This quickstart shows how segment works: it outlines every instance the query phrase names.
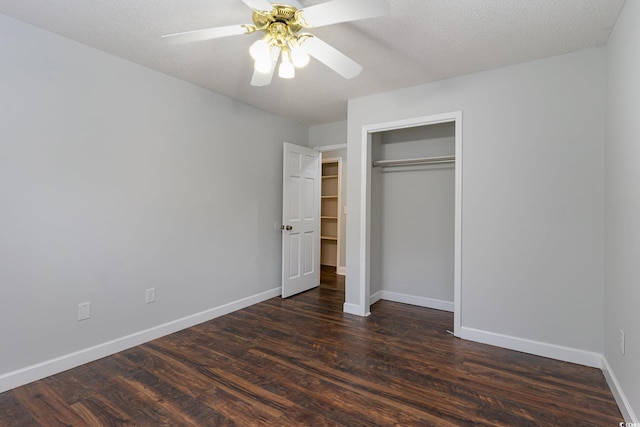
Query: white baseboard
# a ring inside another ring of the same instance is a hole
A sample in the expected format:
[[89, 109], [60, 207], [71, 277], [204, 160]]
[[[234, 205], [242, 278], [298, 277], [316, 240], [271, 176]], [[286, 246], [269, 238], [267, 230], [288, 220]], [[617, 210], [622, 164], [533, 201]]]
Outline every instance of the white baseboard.
[[343, 312], [346, 313], [355, 315], [363, 317], [367, 317], [371, 314], [369, 311], [365, 311], [363, 306], [358, 305], [345, 302], [343, 306]]
[[370, 296], [370, 305], [372, 305], [376, 303], [382, 299], [382, 291], [378, 291]]
[[403, 303], [428, 308], [452, 312], [454, 311], [454, 303], [447, 301], [424, 297], [414, 296], [395, 292], [385, 291], [383, 290], [371, 295], [371, 305], [381, 299], [390, 301]]
[[591, 367], [601, 368], [602, 355], [598, 353], [552, 344], [521, 338], [465, 327], [461, 328], [460, 338], [505, 348], [554, 359], [574, 363]]
[[144, 330], [104, 343], [30, 366], [6, 373], [0, 375], [0, 393], [61, 372], [110, 355], [181, 330], [216, 318], [280, 295], [282, 289], [278, 287], [261, 293], [238, 300], [198, 313]]
[[606, 358], [607, 357], [602, 357], [602, 364], [601, 368], [618, 406], [624, 418], [627, 423], [639, 423], [640, 421], [634, 412], [624, 392], [613, 371]]
[[346, 267], [344, 266], [338, 266], [336, 269], [336, 274], [341, 275], [346, 275]]

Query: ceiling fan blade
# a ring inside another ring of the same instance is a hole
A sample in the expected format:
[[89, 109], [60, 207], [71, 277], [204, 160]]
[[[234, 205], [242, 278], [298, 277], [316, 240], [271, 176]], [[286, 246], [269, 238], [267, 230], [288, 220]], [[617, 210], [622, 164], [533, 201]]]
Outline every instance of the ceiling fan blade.
[[267, 73], [261, 73], [256, 70], [255, 69], [252, 77], [251, 84], [253, 86], [265, 86], [271, 83], [276, 66], [281, 50], [278, 46], [274, 48], [272, 48], [271, 53], [272, 63], [270, 71]]
[[302, 14], [305, 24], [305, 26], [314, 27], [324, 26], [349, 21], [381, 16], [388, 14], [390, 9], [389, 0], [333, 0], [303, 9]]
[[247, 34], [248, 32], [244, 26], [240, 25], [229, 25], [231, 26], [216, 27], [212, 28], [165, 35], [162, 38], [173, 44], [177, 44], [201, 41], [237, 35]]
[[273, 9], [273, 7], [269, 1], [265, 0], [240, 0], [244, 3], [249, 7], [256, 10], [263, 11], [269, 11]]
[[314, 36], [305, 39], [301, 44], [301, 45], [307, 53], [338, 73], [346, 79], [350, 79], [359, 75], [363, 68], [363, 67], [330, 45]]

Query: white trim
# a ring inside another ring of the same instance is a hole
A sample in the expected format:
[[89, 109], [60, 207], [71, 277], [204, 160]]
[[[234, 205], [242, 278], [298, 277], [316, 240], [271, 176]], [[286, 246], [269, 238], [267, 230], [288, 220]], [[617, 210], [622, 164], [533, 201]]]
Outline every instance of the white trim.
[[0, 375], [0, 393], [90, 362], [136, 346], [195, 325], [205, 322], [280, 295], [281, 286], [270, 290], [191, 315], [144, 330], [59, 357]]
[[378, 291], [370, 296], [370, 302], [369, 300], [370, 306], [374, 304], [383, 299], [382, 296], [382, 292], [384, 291]]
[[[360, 200], [359, 199], [361, 217], [359, 235], [358, 267], [359, 271], [358, 296], [358, 312], [363, 313], [370, 312], [370, 305], [368, 299], [370, 297], [369, 268], [369, 258], [370, 249], [369, 245], [370, 225], [370, 179], [371, 171], [369, 160], [371, 156], [371, 135], [367, 128], [363, 126], [362, 131], [361, 159]], [[349, 204], [354, 204], [354, 201], [350, 201]], [[346, 308], [347, 303], [345, 303], [345, 312]]]
[[343, 307], [343, 312], [346, 313], [355, 315], [363, 317], [367, 317], [371, 314], [370, 311], [363, 312], [363, 306], [361, 305], [352, 304], [344, 302]]
[[522, 352], [554, 359], [597, 368], [601, 368], [602, 355], [598, 353], [553, 344], [552, 344], [516, 337], [485, 331], [466, 327], [462, 327], [460, 338]]
[[640, 419], [636, 415], [622, 388], [606, 358], [603, 355], [601, 369], [616, 401], [625, 421], [628, 423], [639, 423]]
[[425, 297], [416, 296], [383, 290], [379, 292], [380, 294], [380, 299], [413, 305], [428, 308], [453, 312], [454, 310], [454, 303], [450, 301], [446, 301]]
[[[356, 267], [360, 269], [358, 288], [359, 304], [364, 306], [358, 311], [363, 312], [369, 312], [370, 285], [369, 280], [370, 248], [370, 210], [371, 190], [370, 186], [371, 166], [371, 133], [451, 122], [455, 123], [455, 155], [456, 159], [455, 176], [454, 261], [454, 335], [460, 337], [462, 321], [462, 192], [462, 172], [463, 168], [462, 147], [462, 110], [447, 113], [368, 125], [362, 126], [360, 150], [361, 165], [360, 190], [360, 207], [361, 217], [360, 226], [359, 259]], [[348, 203], [353, 204], [354, 200]]]
[[347, 144], [345, 143], [340, 143], [342, 144], [337, 144], [331, 145], [312, 147], [312, 148], [320, 152], [324, 152], [342, 150], [347, 148]]
[[344, 276], [346, 275], [346, 267], [344, 266], [338, 266], [336, 269], [336, 274]]
[[451, 113], [455, 118], [455, 155], [456, 159], [455, 168], [455, 187], [454, 238], [454, 299], [453, 303], [454, 321], [454, 336], [460, 336], [462, 324], [462, 245], [463, 241], [462, 232], [463, 176], [463, 155], [462, 142], [463, 140], [462, 111]]

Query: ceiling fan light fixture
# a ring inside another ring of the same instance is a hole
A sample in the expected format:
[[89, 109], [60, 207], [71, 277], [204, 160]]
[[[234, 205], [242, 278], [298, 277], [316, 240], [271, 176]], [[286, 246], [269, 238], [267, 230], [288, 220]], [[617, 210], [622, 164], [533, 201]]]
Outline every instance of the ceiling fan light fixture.
[[253, 24], [230, 25], [199, 30], [171, 34], [163, 36], [168, 42], [175, 43], [196, 42], [243, 34], [264, 33], [263, 37], [252, 44], [248, 50], [254, 62], [254, 71], [251, 82], [251, 86], [265, 86], [271, 83], [279, 58], [281, 63], [277, 74], [282, 78], [290, 79], [295, 77], [295, 68], [306, 67], [312, 57], [347, 79], [355, 78], [362, 70], [362, 66], [314, 35], [300, 32], [303, 28], [314, 28], [348, 21], [385, 15], [389, 13], [389, 0], [326, 0], [319, 4], [303, 7], [298, 0], [288, 1], [293, 4], [281, 3], [277, 0], [240, 0], [253, 10]]

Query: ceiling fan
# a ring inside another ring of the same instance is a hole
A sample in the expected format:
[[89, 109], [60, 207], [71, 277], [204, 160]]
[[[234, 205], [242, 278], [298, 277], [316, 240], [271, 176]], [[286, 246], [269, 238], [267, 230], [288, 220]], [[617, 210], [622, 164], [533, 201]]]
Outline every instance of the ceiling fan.
[[283, 0], [287, 3], [271, 2], [267, 0], [240, 0], [253, 10], [253, 24], [232, 25], [166, 35], [162, 37], [172, 43], [188, 43], [262, 31], [266, 34], [251, 45], [249, 52], [254, 61], [254, 71], [251, 86], [264, 86], [270, 84], [279, 59], [278, 75], [282, 78], [294, 78], [296, 69], [306, 66], [312, 56], [347, 79], [355, 78], [362, 70], [362, 66], [316, 36], [308, 33], [300, 33], [301, 29], [324, 26], [349, 21], [385, 15], [389, 12], [389, 0], [333, 0], [305, 8], [296, 0]]

